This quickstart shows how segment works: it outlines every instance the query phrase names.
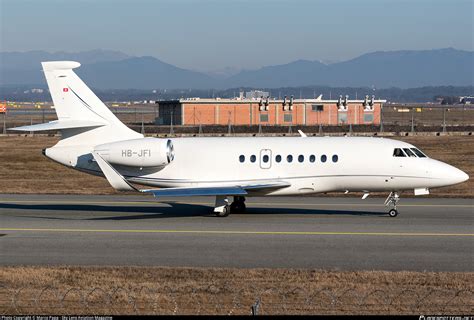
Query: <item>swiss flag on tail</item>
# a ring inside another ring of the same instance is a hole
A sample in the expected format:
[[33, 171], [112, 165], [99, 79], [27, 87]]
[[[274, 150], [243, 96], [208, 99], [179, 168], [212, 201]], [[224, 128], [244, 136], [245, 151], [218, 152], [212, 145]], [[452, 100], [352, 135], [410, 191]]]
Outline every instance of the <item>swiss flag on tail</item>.
[[68, 92], [69, 89], [67, 88], [63, 88], [63, 92]]

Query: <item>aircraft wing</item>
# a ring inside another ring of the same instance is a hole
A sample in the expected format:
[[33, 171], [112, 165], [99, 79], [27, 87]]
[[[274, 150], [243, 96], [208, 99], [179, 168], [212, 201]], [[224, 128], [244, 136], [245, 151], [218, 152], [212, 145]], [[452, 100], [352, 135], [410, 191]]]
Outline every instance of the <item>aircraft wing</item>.
[[290, 186], [289, 183], [281, 181], [268, 181], [270, 182], [229, 186], [196, 187], [183, 187], [173, 188], [151, 189], [140, 190], [141, 192], [152, 193], [155, 197], [170, 196], [217, 196], [222, 195], [231, 196], [248, 195], [248, 191], [259, 191], [277, 189]]
[[262, 182], [238, 184], [234, 185], [213, 186], [201, 187], [185, 187], [173, 188], [151, 189], [138, 189], [131, 184], [114, 168], [97, 153], [95, 151], [91, 153], [108, 181], [114, 189], [124, 191], [129, 191], [133, 190], [146, 193], [150, 193], [157, 197], [161, 197], [165, 196], [169, 197], [176, 196], [217, 196], [221, 195], [230, 196], [234, 196], [247, 195], [249, 191], [251, 192], [276, 189], [282, 188], [290, 186], [290, 183], [282, 181], [271, 180]]
[[227, 187], [184, 187], [172, 188], [154, 189], [150, 189], [140, 190], [141, 192], [150, 193], [157, 197], [161, 197], [165, 196], [169, 197], [174, 196], [202, 196], [235, 195], [246, 195], [248, 194], [245, 190], [240, 187], [236, 186]]

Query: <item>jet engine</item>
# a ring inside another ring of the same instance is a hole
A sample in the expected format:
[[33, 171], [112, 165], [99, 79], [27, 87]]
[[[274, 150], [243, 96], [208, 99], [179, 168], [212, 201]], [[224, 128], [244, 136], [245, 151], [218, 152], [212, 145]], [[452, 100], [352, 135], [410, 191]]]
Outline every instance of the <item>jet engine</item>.
[[174, 158], [174, 148], [171, 140], [167, 139], [154, 138], [148, 137], [150, 138], [145, 138], [121, 141], [104, 144], [96, 146], [94, 149], [104, 160], [110, 163], [119, 165], [135, 167], [163, 167], [169, 164]]

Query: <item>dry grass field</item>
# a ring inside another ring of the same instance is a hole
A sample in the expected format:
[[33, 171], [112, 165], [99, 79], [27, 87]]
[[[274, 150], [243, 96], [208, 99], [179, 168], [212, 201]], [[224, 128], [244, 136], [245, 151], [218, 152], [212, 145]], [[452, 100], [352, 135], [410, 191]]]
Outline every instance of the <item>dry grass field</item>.
[[14, 136], [9, 137], [0, 137], [0, 193], [49, 193], [53, 194], [62, 193], [89, 194], [111, 194], [115, 192], [110, 186], [105, 179], [89, 175], [73, 170], [67, 168], [48, 159], [42, 155], [42, 149], [52, 146], [58, 141], [59, 137], [34, 136], [36, 137]]
[[135, 267], [1, 267], [0, 272], [0, 313], [19, 314], [44, 313], [63, 314], [216, 314], [250, 314], [251, 306], [258, 302], [258, 314], [430, 314], [436, 313], [449, 314], [471, 314], [474, 310], [474, 273], [387, 272], [379, 271], [345, 272], [295, 269], [238, 269]]
[[[69, 169], [51, 161], [41, 154], [42, 149], [53, 145], [57, 142], [58, 137], [35, 136], [31, 137], [21, 136], [11, 136], [9, 137], [0, 137], [0, 193], [43, 193], [56, 194], [60, 193], [75, 194], [111, 194], [116, 193], [103, 178], [92, 176]], [[414, 144], [424, 150], [428, 155], [456, 166], [468, 173], [471, 178], [468, 182], [455, 186], [431, 190], [433, 196], [459, 197], [474, 197], [474, 136], [416, 136], [409, 137], [397, 138]], [[408, 192], [403, 196], [409, 196]]]

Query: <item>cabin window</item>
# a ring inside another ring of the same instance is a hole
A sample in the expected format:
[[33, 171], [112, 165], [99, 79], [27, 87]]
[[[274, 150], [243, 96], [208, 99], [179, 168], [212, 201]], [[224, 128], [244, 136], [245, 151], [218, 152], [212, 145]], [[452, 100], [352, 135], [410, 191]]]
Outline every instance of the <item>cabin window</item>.
[[327, 156], [326, 155], [322, 155], [321, 158], [321, 162], [323, 162], [323, 163], [327, 161]]
[[250, 158], [250, 160], [253, 164], [256, 160], [256, 156], [255, 155], [251, 155]]
[[338, 155], [333, 155], [332, 157], [332, 161], [335, 163], [338, 162]]
[[416, 157], [416, 156], [411, 150], [407, 148], [403, 148], [403, 149], [408, 156], [411, 157]]
[[275, 160], [277, 163], [281, 162], [281, 158], [282, 160], [281, 155], [276, 155]]
[[298, 157], [298, 161], [301, 163], [304, 162], [304, 156], [303, 155], [299, 155]]
[[267, 114], [260, 114], [260, 122], [268, 122], [269, 120], [269, 115]]
[[269, 161], [269, 156], [268, 155], [264, 155], [263, 158], [263, 162], [266, 163]]
[[288, 155], [287, 158], [287, 162], [290, 163], [293, 161], [293, 156], [292, 155]]
[[284, 114], [284, 122], [292, 122], [293, 120], [292, 114]]
[[422, 158], [427, 157], [425, 154], [418, 149], [414, 148], [411, 148], [411, 149], [418, 157]]
[[393, 154], [394, 157], [406, 157], [406, 156], [402, 150], [403, 149], [397, 148], [395, 148]]
[[315, 155], [310, 155], [309, 160], [311, 163], [314, 163], [316, 159]]
[[239, 158], [239, 160], [242, 164], [245, 160], [245, 156], [244, 155], [240, 155]]

